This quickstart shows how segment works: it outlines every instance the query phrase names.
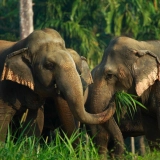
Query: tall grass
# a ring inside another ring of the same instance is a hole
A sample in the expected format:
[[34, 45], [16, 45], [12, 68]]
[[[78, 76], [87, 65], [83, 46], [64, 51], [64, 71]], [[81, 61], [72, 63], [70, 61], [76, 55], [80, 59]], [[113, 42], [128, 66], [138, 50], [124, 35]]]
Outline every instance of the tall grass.
[[[42, 139], [34, 137], [35, 136], [27, 137], [21, 136], [15, 141], [14, 136], [12, 136], [9, 132], [6, 141], [6, 143], [0, 143], [0, 160], [33, 160], [37, 159], [41, 160], [88, 160], [93, 159], [97, 160], [100, 159], [100, 158], [94, 145], [91, 139], [89, 138], [87, 142], [84, 138], [84, 134], [86, 133], [74, 133], [69, 139], [64, 133], [64, 137], [60, 136], [60, 134], [58, 130], [57, 129], [55, 139], [49, 144], [46, 143], [44, 139], [42, 143]], [[79, 143], [75, 149], [72, 145], [76, 138], [80, 138]]]
[[[42, 139], [38, 138], [33, 137], [35, 136], [28, 137], [24, 137], [20, 136], [16, 142], [14, 142], [14, 136], [12, 136], [9, 132], [6, 141], [6, 143], [0, 143], [0, 160], [53, 160], [101, 160], [101, 158], [98, 154], [97, 149], [91, 139], [89, 137], [87, 141], [85, 137], [86, 133], [85, 132], [75, 133], [69, 138], [64, 134], [64, 137], [60, 136], [60, 133], [57, 129], [55, 139], [50, 143], [48, 145], [44, 139], [42, 144]], [[132, 159], [141, 160], [159, 160], [160, 154], [160, 152], [155, 151], [153, 152], [148, 151], [148, 153], [143, 157], [136, 154], [133, 155], [132, 153], [125, 151], [124, 155], [122, 155], [120, 159], [128, 160]], [[77, 146], [78, 147], [73, 147], [72, 145], [76, 138], [79, 138], [79, 142]], [[108, 159], [110, 159], [109, 156]]]
[[[10, 129], [8, 129], [8, 134], [5, 143], [0, 142], [0, 160], [56, 160], [100, 160], [103, 158], [98, 155], [98, 149], [93, 143], [91, 138], [86, 139], [86, 133], [85, 131], [81, 132], [75, 132], [69, 139], [65, 133], [62, 135], [58, 129], [55, 131], [56, 135], [52, 142], [48, 144], [46, 140], [42, 140], [42, 138], [36, 138], [35, 136], [27, 137], [23, 134], [25, 134], [25, 130], [29, 127], [29, 123], [22, 131], [20, 128], [20, 133], [17, 139], [18, 134], [12, 135]], [[129, 113], [132, 118], [133, 114], [137, 111], [137, 106], [143, 107], [141, 108], [147, 109], [141, 103], [136, 100], [137, 98], [136, 96], [128, 94], [124, 92], [117, 92], [116, 94], [117, 116], [117, 117], [120, 121], [120, 116], [122, 112], [122, 108], [129, 109]], [[120, 159], [131, 160], [129, 159], [144, 160], [158, 160], [160, 156], [160, 152], [155, 151], [153, 152], [149, 152], [144, 156], [143, 157], [138, 155], [139, 154], [133, 154], [129, 152], [125, 151], [124, 155], [122, 155]], [[77, 139], [79, 139], [78, 143], [76, 147], [72, 147], [76, 145], [72, 145]], [[21, 121], [22, 126], [25, 121], [25, 116], [24, 115]], [[110, 159], [109, 157], [108, 155], [108, 159]], [[22, 128], [24, 127], [20, 126]]]

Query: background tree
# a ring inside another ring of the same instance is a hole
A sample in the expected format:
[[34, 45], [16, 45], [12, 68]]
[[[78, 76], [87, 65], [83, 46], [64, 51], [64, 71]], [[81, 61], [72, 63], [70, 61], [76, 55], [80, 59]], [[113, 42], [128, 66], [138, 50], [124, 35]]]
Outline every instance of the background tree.
[[10, 40], [11, 41], [15, 41], [15, 40], [19, 39], [19, 4], [18, 0], [1, 0], [0, 3], [0, 39]]
[[23, 39], [27, 37], [32, 31], [33, 33], [33, 12], [32, 7], [33, 3], [32, 5], [32, 0], [20, 0], [20, 6], [19, 10], [20, 14], [19, 13], [20, 17], [20, 38]]

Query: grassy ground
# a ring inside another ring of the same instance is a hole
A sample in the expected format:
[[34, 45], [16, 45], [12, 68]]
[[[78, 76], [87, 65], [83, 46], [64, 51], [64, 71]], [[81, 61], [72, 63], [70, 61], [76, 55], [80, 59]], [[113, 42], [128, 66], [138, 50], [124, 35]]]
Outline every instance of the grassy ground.
[[[77, 134], [73, 135], [69, 140], [66, 136], [64, 139], [59, 135], [59, 132], [57, 132], [56, 137], [52, 143], [48, 144], [44, 141], [42, 142], [44, 143], [40, 143], [40, 139], [36, 139], [35, 137], [31, 137], [27, 138], [27, 137], [23, 138], [19, 138], [16, 143], [13, 142], [14, 138], [10, 136], [10, 134], [9, 133], [7, 138], [6, 143], [1, 143], [0, 146], [0, 160], [52, 160], [98, 160], [102, 159], [98, 156], [97, 149], [92, 142], [90, 138], [87, 143], [84, 137], [84, 133]], [[159, 160], [160, 158], [160, 152], [154, 151], [155, 152], [150, 152], [148, 151], [144, 157], [140, 156], [136, 154], [134, 155], [129, 152], [126, 151], [122, 157], [120, 159], [129, 160], [133, 159], [138, 160]], [[80, 142], [76, 149], [75, 150], [72, 146], [72, 142], [78, 137], [80, 138]]]

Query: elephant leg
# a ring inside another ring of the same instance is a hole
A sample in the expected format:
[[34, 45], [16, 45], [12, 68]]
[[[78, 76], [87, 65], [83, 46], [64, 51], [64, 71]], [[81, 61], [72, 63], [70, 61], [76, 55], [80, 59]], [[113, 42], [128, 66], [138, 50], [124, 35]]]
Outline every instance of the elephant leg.
[[111, 149], [109, 150], [113, 150], [111, 154], [113, 156], [111, 157], [118, 156], [119, 156], [123, 154], [124, 150], [124, 141], [122, 133], [119, 128], [113, 117], [110, 120], [103, 124], [101, 125], [104, 125], [105, 130], [106, 129], [110, 136], [111, 141], [109, 142], [111, 142], [108, 147], [109, 148]]
[[158, 124], [157, 119], [147, 114], [143, 113], [142, 114], [142, 121], [145, 133], [146, 139], [147, 139], [151, 150], [157, 149], [160, 150], [160, 130], [158, 128]]
[[105, 128], [103, 127], [105, 126], [99, 125], [90, 125], [90, 127], [88, 128], [90, 128], [88, 133], [90, 133], [90, 136], [93, 137], [93, 140], [96, 145], [97, 148], [98, 146], [98, 152], [101, 157], [101, 159], [106, 160], [107, 158], [107, 154], [108, 150], [107, 145], [108, 145], [109, 135]]
[[0, 105], [0, 141], [5, 142], [6, 137], [8, 129], [10, 122], [12, 119], [12, 118], [16, 112], [17, 111], [10, 106], [6, 105], [3, 103], [1, 104]]
[[34, 136], [39, 137], [41, 135], [44, 124], [44, 111], [42, 107], [34, 110], [30, 109], [28, 109], [28, 115], [27, 113], [26, 118], [23, 123], [22, 132], [24, 129], [24, 134], [28, 136], [36, 135]]
[[[70, 110], [67, 102], [62, 98], [58, 96], [55, 101], [56, 102], [56, 106], [60, 120], [62, 125], [62, 130], [63, 128], [64, 134], [65, 132], [70, 139], [71, 136], [74, 132], [75, 131], [77, 130], [79, 126], [79, 122], [76, 120], [75, 119]], [[79, 142], [74, 142], [77, 143]], [[76, 141], [78, 141], [77, 139]]]

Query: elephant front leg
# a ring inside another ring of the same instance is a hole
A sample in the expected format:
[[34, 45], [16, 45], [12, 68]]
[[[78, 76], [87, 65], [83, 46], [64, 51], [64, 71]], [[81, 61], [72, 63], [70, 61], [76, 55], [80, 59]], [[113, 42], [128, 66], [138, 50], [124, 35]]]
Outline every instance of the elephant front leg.
[[88, 126], [87, 124], [87, 131], [91, 137], [92, 138], [93, 136], [93, 140], [95, 144], [98, 149], [98, 152], [101, 157], [102, 160], [107, 160], [107, 155], [108, 151], [107, 144], [108, 146], [109, 135], [105, 128], [101, 125], [90, 125]]
[[110, 140], [111, 144], [110, 142], [108, 146], [109, 150], [111, 150], [112, 151], [111, 156], [114, 157], [119, 157], [123, 154], [124, 150], [124, 141], [121, 130], [120, 129], [115, 121], [113, 117], [110, 120], [103, 124], [102, 124], [107, 131], [110, 136]]
[[44, 124], [44, 111], [42, 107], [40, 108], [32, 110], [34, 109], [27, 109], [25, 113], [23, 114], [22, 125], [22, 129], [21, 129], [24, 133], [25, 135], [29, 136], [36, 135], [34, 136], [39, 137], [41, 135]]
[[0, 141], [5, 142], [8, 129], [10, 122], [12, 119], [12, 118], [16, 112], [16, 110], [12, 108], [12, 107], [5, 104], [1, 102], [0, 103], [1, 103], [0, 106]]
[[[62, 130], [63, 128], [64, 134], [65, 132], [70, 139], [71, 136], [74, 132], [75, 131], [77, 130], [79, 126], [79, 122], [75, 119], [70, 110], [68, 104], [64, 99], [60, 97], [56, 97], [55, 102], [56, 102], [56, 106], [60, 120], [62, 125]], [[79, 142], [74, 142], [77, 143]], [[76, 141], [78, 141], [77, 139]]]

